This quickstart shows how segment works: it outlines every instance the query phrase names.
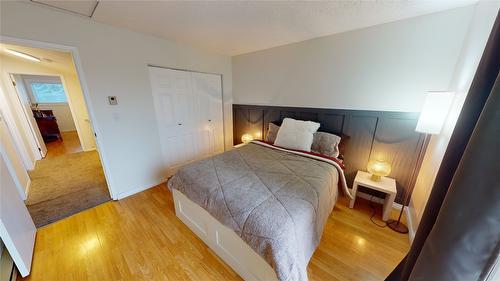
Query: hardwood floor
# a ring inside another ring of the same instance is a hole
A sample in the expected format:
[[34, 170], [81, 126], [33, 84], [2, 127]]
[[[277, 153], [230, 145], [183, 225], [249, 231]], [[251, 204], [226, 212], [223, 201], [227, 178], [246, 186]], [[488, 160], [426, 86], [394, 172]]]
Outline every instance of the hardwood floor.
[[[241, 280], [232, 269], [221, 260], [176, 217], [171, 194], [163, 184], [119, 201], [109, 202], [44, 227], [38, 230], [32, 269], [32, 274], [24, 280]], [[409, 248], [407, 235], [399, 234], [387, 228], [380, 228], [369, 221], [371, 211], [368, 201], [358, 198], [355, 209], [349, 209], [347, 200], [343, 199], [339, 200], [326, 225], [322, 240], [309, 265], [308, 272], [310, 280], [383, 280], [401, 260]], [[381, 217], [381, 206], [377, 205], [377, 218]]]
[[66, 132], [61, 132], [62, 141], [59, 140], [46, 143], [47, 153], [46, 157], [50, 158], [53, 157], [73, 153], [82, 152], [83, 150], [80, 143], [77, 131], [70, 131]]

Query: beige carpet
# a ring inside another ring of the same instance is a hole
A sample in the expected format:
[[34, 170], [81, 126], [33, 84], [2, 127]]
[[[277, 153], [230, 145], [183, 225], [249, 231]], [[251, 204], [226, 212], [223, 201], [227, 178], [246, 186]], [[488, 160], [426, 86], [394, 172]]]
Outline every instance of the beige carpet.
[[31, 184], [27, 201], [28, 209], [37, 227], [39, 227], [66, 217], [86, 209], [91, 208], [107, 201], [111, 200], [98, 154], [96, 151], [69, 154], [47, 158], [37, 162], [34, 172], [30, 172]]

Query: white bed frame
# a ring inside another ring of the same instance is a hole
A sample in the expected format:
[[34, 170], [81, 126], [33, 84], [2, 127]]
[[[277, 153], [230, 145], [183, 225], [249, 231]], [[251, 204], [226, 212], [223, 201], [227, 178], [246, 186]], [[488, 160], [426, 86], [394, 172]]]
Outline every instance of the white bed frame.
[[185, 224], [201, 239], [223, 260], [245, 280], [250, 281], [271, 281], [278, 280], [275, 272], [270, 265], [249, 246], [232, 230], [222, 224], [213, 217], [205, 210], [189, 199], [178, 190], [173, 189], [173, 194], [176, 216]]

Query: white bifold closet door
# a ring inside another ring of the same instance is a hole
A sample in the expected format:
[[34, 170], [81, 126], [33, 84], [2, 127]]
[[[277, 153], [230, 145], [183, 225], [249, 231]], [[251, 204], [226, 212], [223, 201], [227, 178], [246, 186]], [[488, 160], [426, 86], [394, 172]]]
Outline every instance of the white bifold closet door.
[[193, 161], [207, 157], [224, 151], [222, 100], [222, 86], [221, 75], [194, 72], [154, 67], [149, 67], [153, 95], [164, 163], [168, 176], [181, 166]]

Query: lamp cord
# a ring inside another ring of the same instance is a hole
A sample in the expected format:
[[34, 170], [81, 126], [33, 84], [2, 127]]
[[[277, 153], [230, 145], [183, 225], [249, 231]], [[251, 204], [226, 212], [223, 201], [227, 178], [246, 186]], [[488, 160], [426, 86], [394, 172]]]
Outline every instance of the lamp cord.
[[370, 198], [369, 203], [370, 201], [369, 205], [372, 210], [372, 215], [371, 213], [370, 221], [377, 226], [383, 228], [387, 227], [387, 223], [385, 222], [382, 223], [384, 224], [380, 224], [375, 221], [374, 218], [376, 214], [376, 207], [371, 203], [373, 203], [372, 198], [373, 198], [373, 194]]

